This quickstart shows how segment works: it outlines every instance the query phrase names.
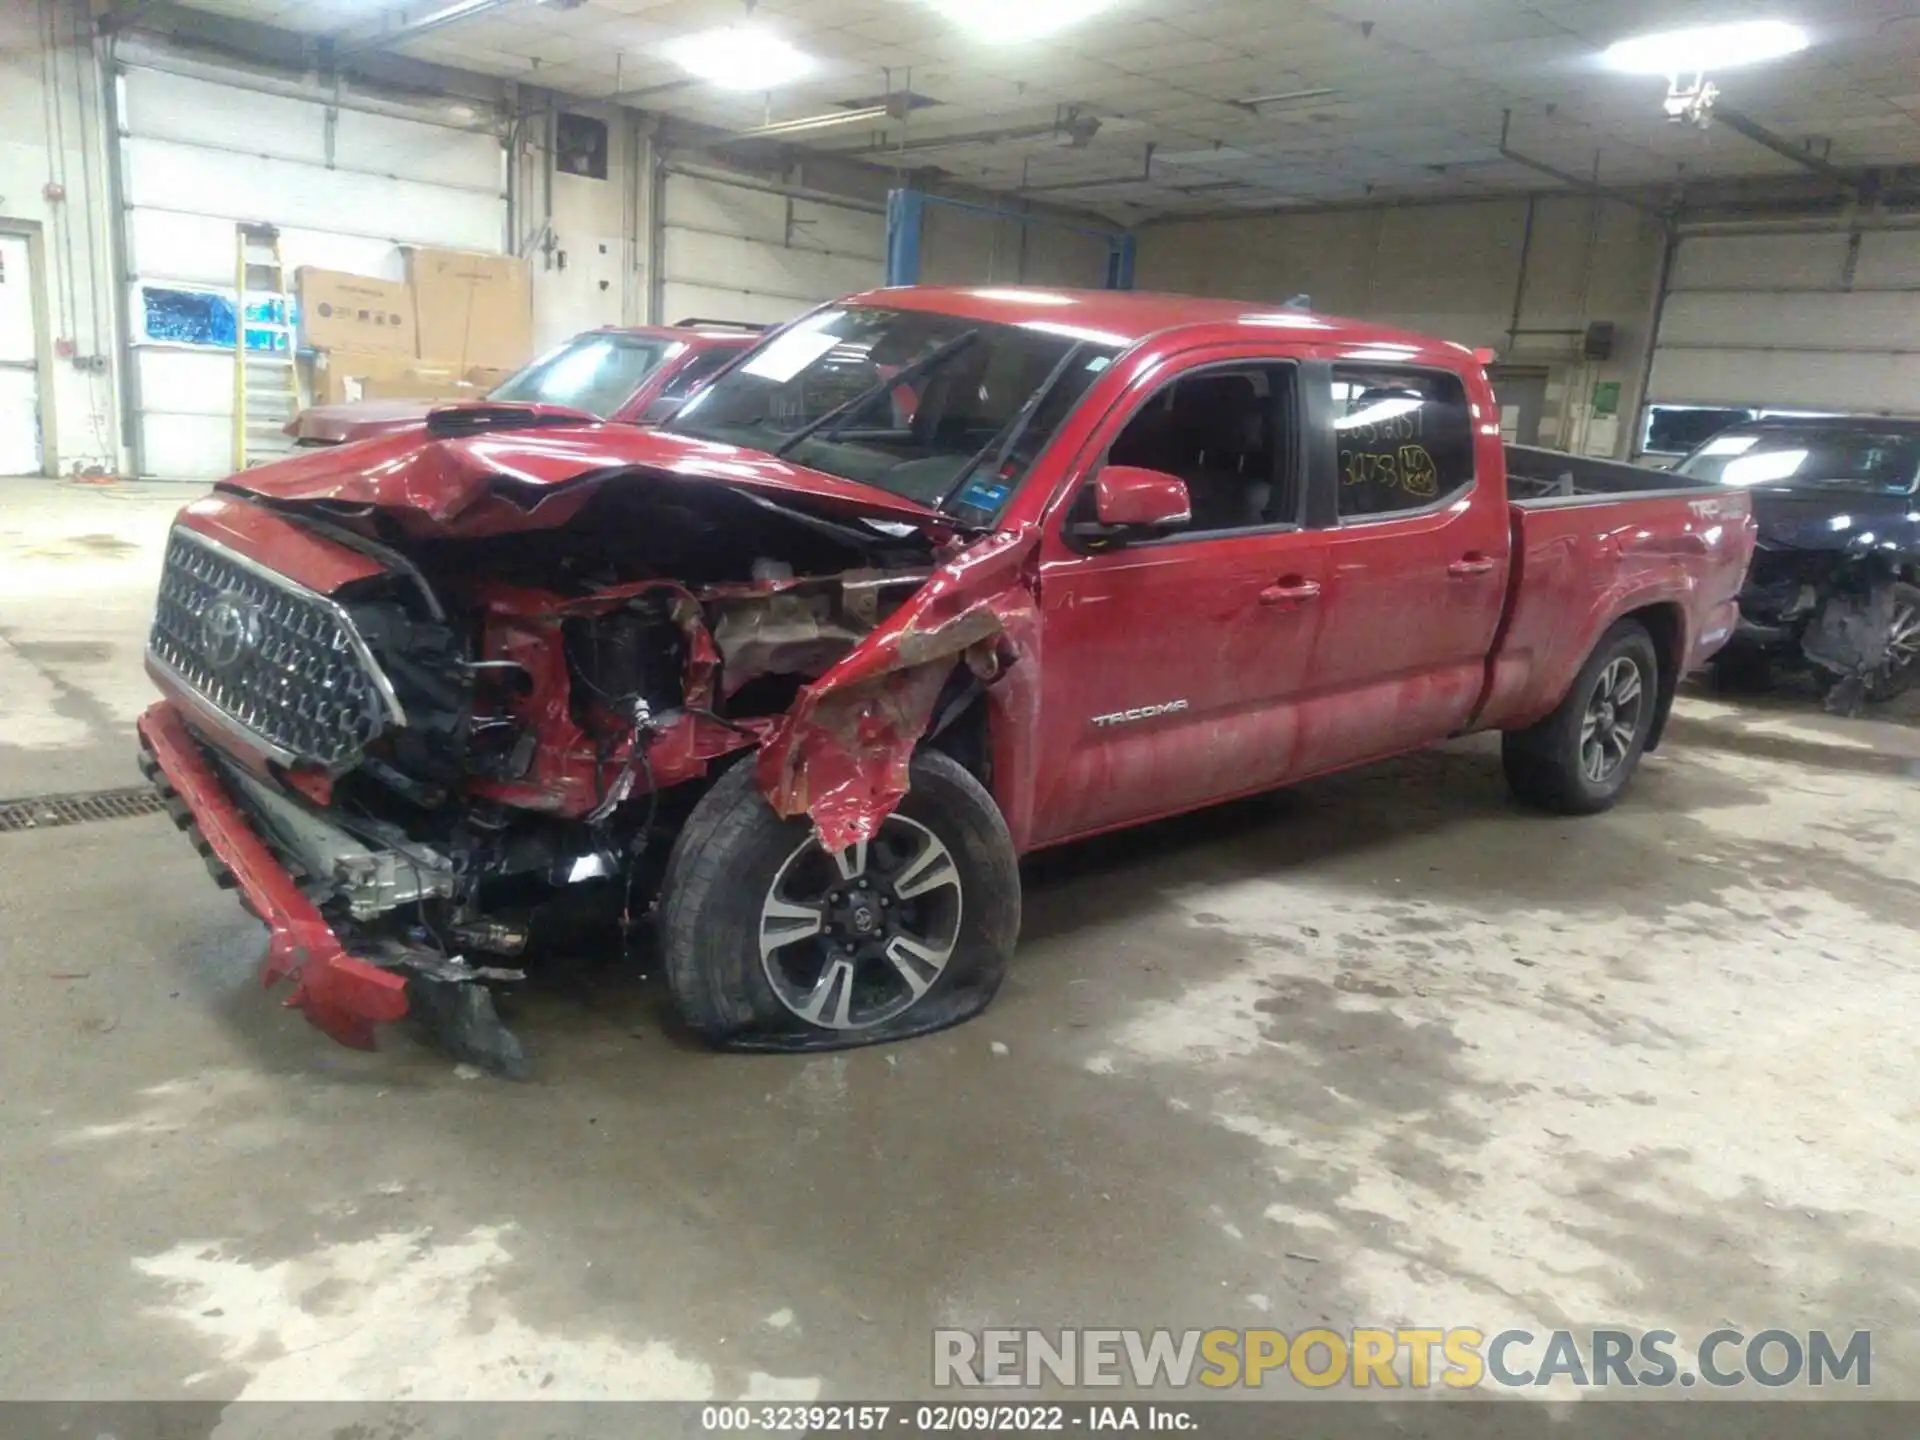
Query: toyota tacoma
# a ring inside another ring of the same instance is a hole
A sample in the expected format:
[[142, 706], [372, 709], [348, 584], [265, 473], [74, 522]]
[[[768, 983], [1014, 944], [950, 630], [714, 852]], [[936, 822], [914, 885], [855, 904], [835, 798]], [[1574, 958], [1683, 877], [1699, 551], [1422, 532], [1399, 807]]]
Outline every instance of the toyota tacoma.
[[266, 975], [329, 1034], [364, 1047], [379, 1024], [417, 1013], [455, 1053], [513, 1074], [527, 1063], [493, 998], [554, 954], [653, 955], [688, 1027], [723, 1047], [804, 1050], [896, 1039], [960, 1021], [988, 1004], [1016, 946], [1022, 854], [1481, 731], [1503, 731], [1506, 776], [1523, 800], [1569, 815], [1607, 808], [1660, 737], [1679, 677], [1726, 641], [1754, 539], [1745, 493], [1649, 472], [1514, 450], [1514, 491], [1482, 356], [1457, 345], [1288, 308], [1135, 293], [905, 287], [818, 308], [763, 340], [654, 431], [551, 406], [451, 405], [417, 428], [287, 459], [236, 475], [182, 510], [170, 538], [146, 663], [163, 696], [138, 721], [144, 766], [214, 873], [269, 929]]

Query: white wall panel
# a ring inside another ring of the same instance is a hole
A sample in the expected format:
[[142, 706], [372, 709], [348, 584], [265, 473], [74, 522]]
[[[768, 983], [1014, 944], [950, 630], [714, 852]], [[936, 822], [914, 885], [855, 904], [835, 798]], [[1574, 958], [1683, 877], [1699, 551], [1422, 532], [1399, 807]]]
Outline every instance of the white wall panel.
[[[498, 139], [414, 120], [329, 108], [318, 101], [291, 98], [135, 67], [120, 79], [125, 134], [120, 143], [136, 316], [141, 284], [231, 289], [238, 221], [278, 226], [286, 272], [310, 265], [397, 280], [403, 276], [402, 243], [498, 252], [506, 241], [505, 160]], [[130, 369], [137, 386], [141, 473], [169, 478], [211, 479], [226, 472], [231, 459], [232, 352], [223, 348], [149, 344], [135, 334]]]
[[1880, 349], [1920, 349], [1920, 294], [1793, 292], [1750, 294], [1711, 292], [1671, 295], [1663, 317], [1662, 346], [1705, 344], [1759, 349], [1861, 351]]
[[1841, 412], [1913, 414], [1920, 408], [1920, 356], [1896, 357], [1834, 353], [1809, 354], [1739, 350], [1663, 350], [1659, 351], [1651, 394], [1656, 401], [1747, 406], [1765, 404]]
[[[138, 209], [129, 215], [129, 257], [133, 272], [147, 278], [231, 287], [234, 275], [234, 221], [217, 217]], [[283, 261], [291, 269], [311, 265], [398, 281], [404, 279], [404, 258], [393, 242], [283, 227], [281, 237]]]
[[503, 151], [499, 140], [491, 135], [456, 130], [344, 109], [338, 115], [335, 143], [336, 165], [444, 186], [461, 186], [498, 192], [503, 183]]
[[884, 218], [878, 214], [743, 188], [716, 180], [669, 173], [664, 186], [661, 267], [661, 316], [666, 323], [693, 316], [776, 324], [825, 301], [884, 282]]
[[1920, 288], [1920, 228], [1872, 232], [1863, 233], [1853, 283], [1861, 289]]
[[136, 360], [143, 409], [156, 413], [229, 417], [232, 412], [233, 363], [227, 354], [172, 347], [149, 346], [141, 348]]
[[1816, 289], [1841, 285], [1848, 247], [1845, 235], [1835, 232], [1809, 234], [1776, 234], [1741, 236], [1696, 236], [1684, 240], [1675, 263], [1669, 287], [1676, 292], [1709, 288], [1734, 289]]
[[125, 141], [127, 203], [134, 207], [183, 211], [231, 220], [258, 220], [363, 238], [498, 251], [502, 241], [502, 197], [285, 160], [237, 155], [174, 142], [133, 138]]
[[1920, 230], [1864, 231], [1853, 241], [1845, 230], [1828, 228], [1797, 233], [1754, 235], [1692, 235], [1682, 239], [1665, 302], [1647, 397], [1657, 403], [1797, 407], [1855, 412], [1920, 413]]

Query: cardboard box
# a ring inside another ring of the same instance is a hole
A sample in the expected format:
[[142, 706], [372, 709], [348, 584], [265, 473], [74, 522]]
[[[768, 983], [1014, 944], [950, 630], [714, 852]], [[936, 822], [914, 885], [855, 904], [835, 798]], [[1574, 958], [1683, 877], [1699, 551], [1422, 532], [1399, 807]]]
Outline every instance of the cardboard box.
[[454, 364], [463, 371], [470, 367], [518, 369], [532, 356], [531, 280], [528, 262], [513, 257], [422, 247], [403, 247], [415, 303], [417, 355]]
[[304, 348], [413, 356], [418, 355], [415, 300], [408, 284], [303, 266], [296, 273], [301, 342]]
[[359, 382], [360, 398], [364, 400], [399, 399], [434, 401], [466, 400], [479, 398], [481, 393], [471, 384], [443, 367], [424, 367], [399, 376], [387, 377], [368, 377]]
[[480, 393], [451, 366], [422, 361], [411, 356], [331, 350], [316, 355], [310, 380], [314, 404], [339, 404], [379, 398], [435, 399], [466, 398]]

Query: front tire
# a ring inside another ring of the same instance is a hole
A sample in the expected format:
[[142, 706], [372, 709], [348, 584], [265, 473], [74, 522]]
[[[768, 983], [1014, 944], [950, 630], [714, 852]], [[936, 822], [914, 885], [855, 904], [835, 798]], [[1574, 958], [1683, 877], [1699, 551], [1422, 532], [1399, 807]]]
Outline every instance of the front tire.
[[1889, 629], [1887, 662], [1865, 678], [1865, 698], [1878, 704], [1899, 698], [1920, 681], [1920, 587], [1902, 582], [1893, 585], [1893, 616]]
[[751, 764], [733, 766], [695, 807], [674, 849], [662, 889], [660, 936], [668, 985], [684, 1021], [712, 1044], [748, 1049], [811, 1050], [847, 1048], [893, 1040], [957, 1024], [984, 1009], [1000, 985], [1020, 928], [1020, 882], [1011, 839], [994, 801], [975, 778], [945, 754], [925, 750], [913, 758], [909, 792], [870, 842], [834, 856], [821, 848], [810, 821], [779, 818], [754, 784]]
[[1503, 738], [1503, 764], [1510, 787], [1521, 801], [1561, 815], [1590, 815], [1610, 808], [1627, 786], [1645, 748], [1655, 714], [1658, 692], [1658, 659], [1650, 634], [1637, 620], [1620, 620], [1603, 636], [1558, 708], [1529, 729], [1507, 733]]

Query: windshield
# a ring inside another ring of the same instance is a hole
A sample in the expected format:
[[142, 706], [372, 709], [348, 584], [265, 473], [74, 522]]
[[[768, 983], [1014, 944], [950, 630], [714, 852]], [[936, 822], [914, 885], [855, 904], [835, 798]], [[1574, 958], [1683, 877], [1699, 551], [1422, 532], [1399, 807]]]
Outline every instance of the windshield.
[[776, 336], [691, 399], [665, 427], [669, 430], [791, 457], [799, 463], [931, 506], [943, 506], [970, 523], [988, 523], [999, 514], [1040, 451], [1085, 390], [1118, 352], [1111, 340], [1094, 343], [1061, 327], [991, 324], [923, 312], [858, 307], [825, 309]]
[[591, 332], [578, 337], [537, 360], [492, 391], [487, 398], [498, 401], [563, 405], [606, 418], [619, 410], [649, 374], [684, 347], [679, 342], [647, 337]]
[[1859, 493], [1905, 495], [1913, 493], [1920, 476], [1920, 435], [1876, 432], [1863, 429], [1823, 429], [1807, 427], [1744, 427], [1721, 434], [1704, 444], [1677, 467], [1678, 473], [1713, 483], [1741, 486], [1836, 489]]

